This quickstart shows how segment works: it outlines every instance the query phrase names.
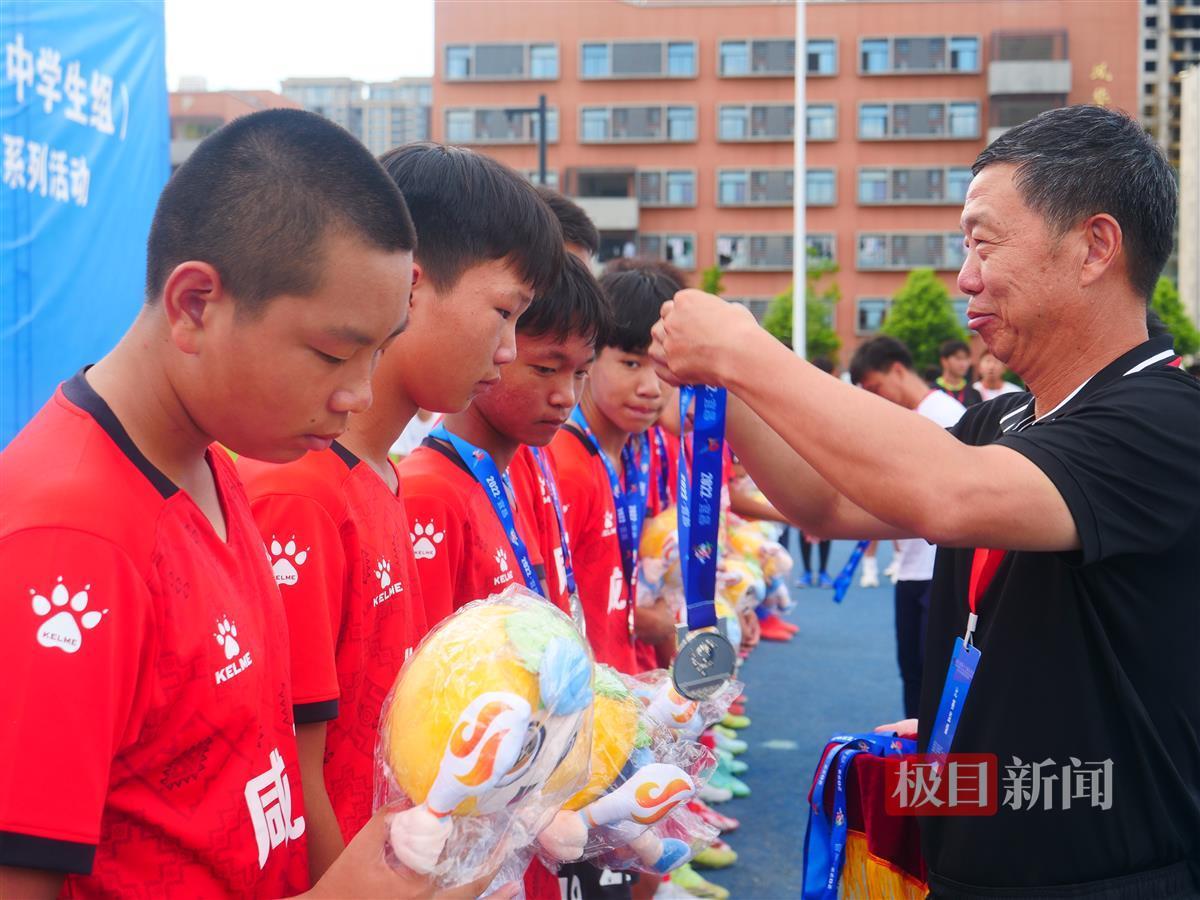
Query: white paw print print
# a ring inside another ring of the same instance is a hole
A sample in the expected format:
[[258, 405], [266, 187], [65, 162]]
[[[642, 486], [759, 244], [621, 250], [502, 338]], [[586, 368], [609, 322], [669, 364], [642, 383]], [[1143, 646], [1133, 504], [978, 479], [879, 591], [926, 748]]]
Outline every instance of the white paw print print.
[[501, 573], [507, 572], [509, 568], [508, 555], [504, 549], [498, 548], [494, 557], [499, 567]]
[[388, 560], [381, 558], [376, 566], [375, 574], [380, 583], [381, 588], [385, 588], [389, 587], [392, 581], [391, 574], [391, 566]]
[[444, 539], [444, 532], [436, 530], [431, 520], [427, 525], [422, 526], [419, 522], [415, 523], [410, 537], [413, 545], [414, 558], [419, 559], [433, 559], [437, 553], [437, 545], [441, 544]]
[[281, 545], [279, 541], [273, 536], [269, 548], [269, 552], [276, 581], [280, 585], [295, 585], [298, 579], [298, 567], [303, 565], [308, 557], [308, 547], [298, 552], [294, 534], [286, 543]]
[[226, 616], [217, 621], [217, 629], [214, 634], [217, 644], [223, 648], [226, 659], [233, 659], [239, 655], [240, 647], [236, 639], [237, 632], [236, 624], [229, 621]]
[[37, 642], [44, 647], [57, 648], [66, 653], [75, 653], [82, 647], [82, 633], [80, 629], [90, 630], [96, 627], [108, 610], [88, 610], [90, 584], [85, 585], [83, 589], [72, 595], [63, 582], [63, 577], [59, 576], [49, 598], [31, 589], [33, 612], [40, 617], [46, 617], [56, 610], [58, 612], [38, 625]]

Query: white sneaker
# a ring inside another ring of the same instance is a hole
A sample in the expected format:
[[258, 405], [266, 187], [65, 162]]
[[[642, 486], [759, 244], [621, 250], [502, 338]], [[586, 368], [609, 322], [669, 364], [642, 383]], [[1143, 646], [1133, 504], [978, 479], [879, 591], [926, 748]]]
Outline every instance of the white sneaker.
[[899, 561], [895, 558], [893, 558], [892, 562], [884, 569], [882, 574], [889, 579], [894, 586], [898, 581]]
[[706, 803], [715, 804], [726, 802], [732, 799], [733, 795], [732, 790], [726, 788], [722, 788], [709, 784], [704, 784], [698, 793], [699, 798]]
[[878, 566], [876, 558], [872, 557], [864, 556], [862, 560], [862, 570], [859, 585], [863, 588], [871, 588], [880, 586]]

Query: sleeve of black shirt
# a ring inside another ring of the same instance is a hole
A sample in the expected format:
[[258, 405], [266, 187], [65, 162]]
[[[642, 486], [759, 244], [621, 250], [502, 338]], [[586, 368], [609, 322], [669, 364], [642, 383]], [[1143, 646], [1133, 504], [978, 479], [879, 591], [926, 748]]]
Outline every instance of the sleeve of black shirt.
[[1161, 368], [1118, 380], [1063, 417], [1000, 437], [998, 443], [1014, 448], [1037, 465], [1056, 486], [1072, 514], [1081, 541], [1081, 552], [1074, 560], [1085, 565], [1124, 553], [1156, 553], [1175, 544], [1185, 529], [1194, 526], [1200, 511], [1200, 390], [1179, 373]]

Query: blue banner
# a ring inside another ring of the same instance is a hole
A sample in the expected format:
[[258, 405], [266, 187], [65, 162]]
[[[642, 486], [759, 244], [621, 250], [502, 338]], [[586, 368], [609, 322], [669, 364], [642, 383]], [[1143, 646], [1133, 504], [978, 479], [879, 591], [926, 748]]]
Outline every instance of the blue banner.
[[133, 321], [144, 298], [146, 240], [157, 198], [169, 174], [169, 122], [165, 65], [164, 11], [161, 0], [4, 0], [0, 23], [0, 154], [0, 447], [4, 447], [53, 392], [57, 384], [110, 349]]

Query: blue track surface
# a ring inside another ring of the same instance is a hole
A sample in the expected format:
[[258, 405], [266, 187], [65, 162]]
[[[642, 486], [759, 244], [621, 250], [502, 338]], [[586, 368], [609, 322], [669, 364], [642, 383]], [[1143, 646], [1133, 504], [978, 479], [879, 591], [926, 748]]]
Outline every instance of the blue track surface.
[[[717, 809], [741, 820], [741, 828], [726, 837], [740, 856], [737, 865], [722, 871], [702, 871], [705, 877], [730, 889], [733, 900], [770, 900], [799, 897], [802, 881], [802, 849], [806, 818], [806, 794], [820, 753], [830, 735], [843, 731], [864, 731], [902, 717], [901, 686], [895, 657], [893, 591], [888, 578], [876, 589], [859, 589], [856, 581], [841, 606], [833, 603], [831, 589], [793, 589], [796, 606], [787, 617], [802, 629], [789, 644], [762, 642], [742, 669], [748, 700], [746, 712], [753, 724], [741, 734], [751, 747], [742, 757], [751, 767], [743, 778], [752, 789], [751, 797], [722, 804]], [[854, 544], [850, 541], [833, 543], [829, 572], [835, 578]], [[885, 543], [878, 548], [880, 571], [891, 561], [891, 547]]]

